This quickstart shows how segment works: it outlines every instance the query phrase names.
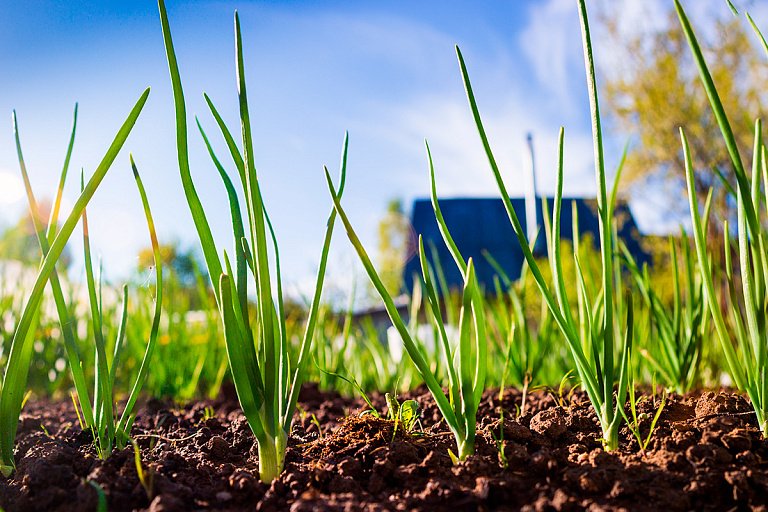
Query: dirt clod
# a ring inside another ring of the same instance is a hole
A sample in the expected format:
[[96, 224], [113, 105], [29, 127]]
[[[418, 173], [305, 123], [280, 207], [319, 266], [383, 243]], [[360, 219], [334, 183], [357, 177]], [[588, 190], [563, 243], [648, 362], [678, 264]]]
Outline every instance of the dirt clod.
[[536, 414], [530, 421], [530, 429], [542, 435], [552, 439], [556, 439], [564, 435], [567, 431], [565, 415], [561, 408], [557, 407], [544, 410]]

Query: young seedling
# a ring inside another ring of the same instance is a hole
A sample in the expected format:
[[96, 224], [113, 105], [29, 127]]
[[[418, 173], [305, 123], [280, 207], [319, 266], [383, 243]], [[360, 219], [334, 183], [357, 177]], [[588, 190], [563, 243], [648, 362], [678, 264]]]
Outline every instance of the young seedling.
[[[394, 398], [390, 393], [386, 393], [385, 398], [388, 408], [387, 420], [395, 422], [395, 433], [397, 430], [398, 423], [402, 423], [407, 432], [411, 433], [418, 423], [421, 412], [415, 400], [407, 400], [400, 405], [395, 395]], [[351, 385], [361, 396], [369, 407], [369, 409], [362, 411], [360, 415], [364, 415], [369, 414], [377, 418], [381, 418], [381, 416], [374, 406], [371, 401], [357, 381], [354, 376], [346, 377], [338, 373], [320, 369], [321, 372], [341, 379]]]
[[402, 424], [407, 434], [411, 433], [416, 426], [421, 412], [415, 400], [407, 400], [401, 404], [397, 400], [396, 396], [392, 396], [390, 393], [386, 393], [385, 397], [388, 407], [388, 419], [396, 424], [393, 433], [393, 440], [399, 425]]
[[142, 464], [139, 446], [135, 440], [131, 439], [131, 443], [134, 450], [134, 461], [138, 477], [148, 499], [151, 501], [154, 496], [154, 472], [151, 467], [147, 470], [145, 470]]
[[556, 390], [555, 388], [548, 386], [542, 386], [533, 389], [542, 389], [548, 393], [553, 398], [554, 398], [559, 407], [564, 408], [568, 406], [572, 403], [572, 395], [577, 388], [578, 384], [571, 387], [566, 395], [566, 392], [568, 381], [573, 378], [573, 370], [569, 370], [561, 379]]
[[[336, 212], [332, 209], [328, 221], [314, 293], [298, 357], [292, 365], [290, 361], [280, 274], [280, 260], [275, 236], [263, 203], [255, 166], [254, 149], [247, 99], [242, 42], [239, 17], [235, 12], [236, 71], [243, 151], [241, 152], [208, 96], [204, 96], [224, 138], [238, 173], [246, 201], [247, 225], [242, 217], [239, 199], [235, 187], [213, 151], [199, 123], [200, 133], [228, 194], [234, 240], [234, 272], [226, 250], [221, 261], [210, 228], [190, 174], [186, 110], [180, 75], [163, 0], [158, 0], [163, 35], [174, 97], [179, 170], [187, 202], [194, 221], [208, 271], [214, 285], [215, 298], [223, 324], [226, 349], [232, 376], [241, 406], [258, 443], [260, 480], [269, 483], [282, 472], [289, 433], [300, 387], [307, 375], [306, 364], [317, 321], [320, 299]], [[247, 288], [249, 270], [256, 282], [257, 300], [255, 319], [257, 324], [252, 327]], [[345, 178], [347, 143], [345, 138], [341, 169], [341, 189]], [[275, 274], [270, 271], [269, 245], [274, 249]], [[278, 286], [273, 290], [273, 276]]]
[[665, 406], [667, 397], [666, 390], [663, 393], [661, 401], [651, 422], [648, 433], [644, 441], [640, 431], [640, 421], [644, 419], [643, 414], [638, 415], [637, 410], [637, 406], [642, 398], [636, 399], [634, 387], [630, 387], [629, 392], [629, 400], [632, 419], [628, 418], [623, 408], [620, 411], [628, 426], [628, 427], [635, 437], [640, 447], [641, 452], [645, 452], [655, 430], [656, 426]]
[[325, 437], [321, 426], [319, 422], [319, 421], [314, 413], [311, 413], [311, 421], [316, 427], [317, 428], [319, 437], [321, 438]]
[[491, 431], [491, 434], [494, 440], [496, 448], [498, 452], [499, 460], [502, 467], [506, 469], [509, 465], [509, 462], [504, 451], [506, 444], [504, 440], [504, 412], [503, 407], [500, 412], [500, 420], [499, 427], [500, 433], [498, 437], [496, 436], [495, 432]]

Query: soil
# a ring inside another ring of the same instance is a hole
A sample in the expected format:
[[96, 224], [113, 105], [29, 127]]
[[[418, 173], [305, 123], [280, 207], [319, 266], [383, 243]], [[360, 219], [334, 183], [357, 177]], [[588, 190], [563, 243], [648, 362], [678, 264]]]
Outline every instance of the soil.
[[[303, 387], [286, 458], [286, 470], [271, 485], [259, 482], [256, 443], [231, 390], [217, 400], [197, 402], [180, 407], [152, 399], [142, 406], [131, 434], [140, 448], [146, 487], [140, 482], [131, 445], [102, 461], [97, 456], [90, 432], [81, 431], [71, 402], [31, 401], [24, 407], [16, 440], [16, 473], [0, 481], [0, 505], [6, 512], [43, 510], [86, 511], [98, 508], [97, 485], [106, 497], [109, 510], [189, 511], [200, 510], [264, 511], [357, 510], [435, 510], [615, 511], [768, 510], [768, 442], [762, 438], [746, 398], [724, 391], [669, 397], [645, 452], [624, 424], [618, 452], [603, 451], [596, 416], [581, 391], [564, 398], [540, 390], [528, 395], [525, 411], [518, 415], [522, 393], [510, 388], [499, 401], [498, 390], [485, 392], [478, 414], [476, 454], [453, 466], [447, 450], [457, 451], [455, 444], [430, 394], [423, 387], [398, 397], [415, 399], [423, 411], [414, 435], [384, 419], [357, 414], [366, 408], [363, 401], [320, 391], [312, 384]], [[646, 437], [656, 408], [652, 397], [640, 401], [640, 432]], [[373, 395], [373, 403], [381, 413], [387, 411], [384, 396]], [[494, 440], [503, 434], [503, 459]]]

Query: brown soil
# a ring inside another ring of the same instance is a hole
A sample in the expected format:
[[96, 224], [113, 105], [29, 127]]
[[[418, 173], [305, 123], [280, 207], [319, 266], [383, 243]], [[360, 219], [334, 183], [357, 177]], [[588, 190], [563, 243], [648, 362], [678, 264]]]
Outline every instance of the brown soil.
[[[625, 425], [622, 429], [618, 452], [603, 452], [596, 417], [582, 394], [576, 391], [569, 403], [543, 391], [531, 394], [524, 414], [514, 417], [522, 399], [519, 390], [508, 390], [500, 402], [497, 392], [486, 392], [478, 415], [477, 454], [454, 466], [447, 453], [456, 446], [430, 395], [423, 388], [399, 397], [416, 399], [422, 408], [421, 435], [409, 435], [386, 420], [355, 414], [364, 408], [362, 401], [321, 392], [311, 385], [303, 388], [286, 459], [286, 471], [270, 485], [259, 482], [255, 440], [232, 394], [215, 401], [202, 401], [179, 409], [152, 399], [141, 410], [132, 433], [141, 448], [141, 460], [153, 480], [145, 489], [138, 478], [132, 446], [102, 461], [97, 458], [90, 433], [81, 431], [70, 402], [52, 403], [41, 401], [28, 403], [20, 420], [16, 454], [17, 472], [7, 479], [0, 478], [0, 505], [6, 512], [44, 510], [78, 511], [97, 510], [98, 493], [88, 481], [97, 484], [106, 496], [109, 510], [189, 511], [194, 510], [527, 510], [532, 511], [623, 510], [662, 511], [711, 510], [768, 510], [768, 442], [761, 437], [746, 399], [726, 392], [670, 397], [645, 454]], [[641, 402], [641, 410], [649, 415], [640, 425], [645, 437], [655, 410], [652, 398]], [[505, 468], [493, 436], [499, 437], [503, 429]], [[373, 396], [375, 406], [384, 412], [384, 396]], [[499, 411], [506, 411], [502, 429]]]

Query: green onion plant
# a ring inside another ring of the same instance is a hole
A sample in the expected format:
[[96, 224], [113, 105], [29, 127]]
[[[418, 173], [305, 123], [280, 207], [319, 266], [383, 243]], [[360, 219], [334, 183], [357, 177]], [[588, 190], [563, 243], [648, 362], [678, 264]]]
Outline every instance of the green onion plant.
[[[688, 194], [700, 271], [705, 286], [708, 303], [727, 363], [729, 374], [735, 386], [748, 394], [755, 412], [758, 424], [764, 436], [768, 436], [768, 344], [766, 328], [766, 315], [768, 311], [768, 253], [765, 248], [768, 234], [760, 219], [761, 184], [768, 191], [768, 175], [765, 146], [762, 139], [760, 118], [756, 120], [751, 177], [747, 175], [730, 124], [692, 27], [679, 0], [675, 0], [675, 7], [702, 81], [728, 150], [736, 178], [737, 230], [741, 295], [734, 284], [734, 272], [730, 261], [731, 247], [727, 219], [724, 228], [725, 237], [726, 271], [729, 284], [729, 304], [727, 312], [732, 324], [729, 330], [715, 292], [712, 269], [707, 253], [705, 233], [696, 198], [691, 155], [686, 135], [681, 126], [680, 133], [685, 160]], [[768, 55], [768, 45], [749, 15], [750, 22]], [[736, 344], [732, 341], [731, 332], [736, 334]]]
[[478, 285], [472, 259], [465, 261], [456, 247], [444, 222], [437, 199], [432, 158], [427, 145], [432, 191], [432, 203], [441, 233], [463, 275], [464, 283], [458, 324], [459, 328], [458, 345], [452, 348], [447, 334], [441, 311], [441, 302], [432, 278], [433, 273], [427, 261], [423, 240], [419, 237], [419, 255], [431, 322], [439, 330], [439, 342], [448, 376], [449, 398], [444, 394], [440, 384], [434, 373], [435, 366], [430, 364], [424, 352], [424, 347], [414, 338], [415, 319], [409, 330], [397, 309], [391, 296], [387, 291], [341, 205], [340, 198], [327, 171], [326, 178], [335, 208], [346, 229], [348, 237], [356, 251], [372, 283], [379, 294], [411, 360], [433, 396], [457, 444], [457, 454], [449, 452], [453, 461], [463, 460], [474, 453], [477, 408], [484, 388], [487, 368], [487, 347], [483, 301], [483, 294]]
[[[696, 264], [687, 236], [683, 230], [680, 241], [683, 266], [681, 277], [675, 240], [673, 236], [669, 236], [669, 252], [672, 268], [673, 290], [671, 311], [653, 287], [647, 265], [640, 269], [635, 259], [622, 241], [618, 240], [623, 260], [635, 281], [637, 289], [650, 315], [654, 327], [653, 340], [647, 347], [639, 350], [649, 363], [654, 374], [658, 374], [666, 385], [681, 394], [687, 393], [700, 379], [700, 365], [702, 356], [704, 341], [710, 328], [709, 317], [706, 313], [706, 300], [702, 279], [697, 279]], [[711, 201], [707, 201], [704, 218], [708, 218]]]
[[[618, 431], [622, 417], [618, 410], [623, 407], [630, 384], [629, 359], [633, 336], [633, 320], [631, 295], [626, 299], [627, 321], [622, 326], [625, 332], [618, 364], [614, 359], [615, 341], [617, 328], [614, 324], [617, 307], [623, 305], [619, 284], [614, 281], [619, 273], [614, 271], [615, 259], [612, 240], [614, 233], [612, 220], [616, 186], [608, 202], [603, 153], [603, 145], [591, 40], [584, 0], [579, 0], [580, 15], [592, 119], [596, 173], [598, 188], [598, 207], [602, 270], [602, 290], [594, 301], [589, 301], [583, 273], [579, 271], [577, 292], [582, 295], [585, 305], [592, 302], [592, 306], [585, 309], [582, 321], [585, 328], [580, 329], [570, 310], [562, 267], [559, 228], [563, 180], [563, 129], [560, 133], [559, 146], [557, 193], [554, 204], [552, 230], [553, 234], [549, 253], [554, 285], [554, 293], [545, 281], [526, 240], [524, 232], [513, 208], [485, 133], [461, 51], [456, 48], [469, 104], [484, 148], [508, 215], [528, 264], [546, 302], [565, 338], [575, 362], [577, 372], [596, 412], [602, 428], [604, 447], [608, 450], [618, 449]], [[582, 266], [576, 254], [576, 265], [579, 270]], [[614, 399], [614, 386], [618, 384], [617, 393]]]
[[[239, 16], [235, 12], [236, 71], [243, 149], [242, 154], [230, 132], [207, 94], [205, 98], [224, 138], [238, 173], [246, 201], [247, 225], [243, 220], [236, 189], [213, 151], [199, 122], [200, 133], [228, 194], [234, 239], [234, 270], [226, 250], [220, 259], [201, 203], [195, 189], [189, 169], [188, 140], [186, 110], [180, 75], [163, 0], [158, 0], [162, 29], [173, 89], [179, 169], [185, 194], [201, 244], [208, 272], [214, 284], [215, 299], [223, 323], [226, 348], [232, 377], [242, 409], [258, 443], [260, 479], [265, 482], [273, 481], [282, 471], [287, 443], [300, 386], [306, 377], [308, 355], [316, 324], [330, 243], [336, 213], [332, 209], [328, 222], [312, 303], [298, 356], [292, 363], [287, 335], [280, 275], [280, 262], [275, 235], [263, 203], [255, 166], [253, 144], [247, 98]], [[257, 293], [255, 325], [251, 325], [247, 285], [249, 270], [255, 280]], [[269, 245], [274, 249], [276, 287], [274, 291], [269, 264]], [[347, 143], [345, 139], [341, 170], [341, 187], [345, 178]]]
[[[86, 276], [91, 314], [92, 333], [96, 354], [94, 396], [92, 404], [85, 386], [83, 370], [86, 364], [82, 348], [77, 342], [72, 329], [73, 321], [64, 301], [56, 269], [52, 273], [50, 279], [66, 347], [70, 358], [70, 366], [86, 426], [92, 429], [100, 457], [107, 458], [115, 445], [121, 450], [125, 445], [133, 420], [133, 408], [148, 370], [148, 365], [156, 343], [160, 317], [161, 303], [156, 301], [153, 325], [136, 382], [119, 421], [116, 425], [113, 403], [113, 389], [124, 345], [128, 306], [128, 287], [123, 286], [123, 304], [111, 364], [108, 360], [102, 326], [104, 315], [101, 296], [101, 278], [95, 283], [90, 252], [87, 215], [84, 208], [82, 214]], [[51, 212], [47, 236], [41, 223], [39, 210], [31, 187], [22, 152], [15, 115], [14, 124], [18, 157], [28, 199], [31, 215], [42, 254], [47, 253], [49, 240], [56, 235], [57, 217], [74, 139], [77, 109], [75, 112], [75, 120], [54, 206]], [[132, 156], [130, 161], [142, 201], [155, 255], [155, 265], [157, 269], [156, 294], [158, 300], [162, 300], [162, 270], [159, 257], [159, 249], [146, 195]], [[81, 176], [81, 191], [84, 186]]]
[[[163, 289], [162, 266], [160, 250], [146, 194], [132, 155], [130, 161], [141, 199], [152, 244], [155, 266], [155, 286], [154, 309], [152, 325], [139, 370], [119, 420], [115, 424], [114, 390], [117, 371], [124, 357], [126, 327], [128, 316], [128, 285], [123, 286], [123, 299], [119, 325], [114, 342], [113, 354], [110, 361], [104, 334], [104, 316], [101, 294], [101, 277], [99, 272], [98, 280], [94, 278], [93, 266], [91, 258], [87, 215], [84, 209], [82, 215], [84, 243], [84, 258], [91, 317], [91, 325], [96, 354], [94, 391], [92, 407], [87, 406], [94, 414], [93, 432], [100, 458], [107, 458], [114, 448], [124, 449], [129, 440], [129, 433], [136, 415], [134, 408], [148, 373], [151, 360], [157, 344], [161, 316]], [[89, 396], [77, 394], [81, 406], [89, 400]], [[70, 322], [68, 317], [64, 317], [61, 324]]]
[[[0, 471], [6, 476], [15, 469], [13, 446], [24, 395], [35, 330], [45, 287], [55, 270], [55, 266], [68, 240], [75, 228], [87, 204], [110, 168], [132, 129], [148, 97], [149, 89], [146, 89], [135, 104], [94, 173], [83, 190], [61, 228], [49, 242], [48, 235], [43, 234], [42, 226], [36, 227], [44, 258], [41, 263], [38, 274], [16, 328], [7, 361], [0, 394]], [[67, 346], [71, 364], [76, 353], [74, 346]], [[84, 380], [75, 386], [78, 391], [85, 389]], [[37, 217], [37, 210], [33, 208], [32, 215], [33, 219]], [[56, 297], [56, 286], [52, 280], [52, 287]], [[77, 373], [78, 369], [73, 369], [73, 376]], [[57, 309], [61, 305], [57, 298]], [[63, 325], [64, 333], [68, 329]]]

